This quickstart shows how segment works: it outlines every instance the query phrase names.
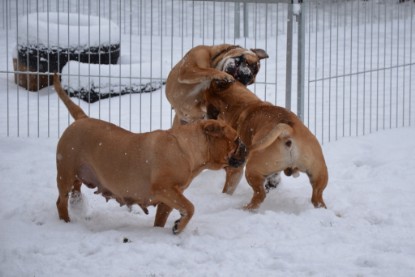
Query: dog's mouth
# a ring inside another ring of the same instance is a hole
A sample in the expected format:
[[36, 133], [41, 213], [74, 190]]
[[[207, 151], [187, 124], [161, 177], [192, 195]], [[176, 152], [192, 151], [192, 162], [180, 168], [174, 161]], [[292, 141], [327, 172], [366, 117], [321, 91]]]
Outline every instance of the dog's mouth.
[[248, 63], [244, 56], [243, 55], [238, 57], [231, 59], [225, 64], [224, 69], [225, 72], [231, 75], [237, 80], [246, 86], [247, 85], [249, 85], [253, 83], [255, 79], [255, 77], [259, 70], [259, 64], [258, 62], [254, 63]]
[[234, 152], [228, 160], [229, 165], [236, 168], [242, 166], [244, 163], [245, 165], [246, 157], [248, 155], [248, 151], [245, 144], [242, 142], [240, 138], [238, 138], [235, 142], [237, 145], [237, 147]]

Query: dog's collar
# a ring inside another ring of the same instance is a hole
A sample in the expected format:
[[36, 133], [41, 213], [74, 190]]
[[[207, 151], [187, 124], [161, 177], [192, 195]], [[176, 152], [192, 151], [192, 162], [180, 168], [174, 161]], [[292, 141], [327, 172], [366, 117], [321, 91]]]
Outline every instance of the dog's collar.
[[241, 48], [243, 48], [238, 45], [232, 45], [220, 51], [214, 55], [211, 59], [211, 64], [214, 64], [214, 61], [220, 56], [225, 53], [230, 51], [234, 49]]

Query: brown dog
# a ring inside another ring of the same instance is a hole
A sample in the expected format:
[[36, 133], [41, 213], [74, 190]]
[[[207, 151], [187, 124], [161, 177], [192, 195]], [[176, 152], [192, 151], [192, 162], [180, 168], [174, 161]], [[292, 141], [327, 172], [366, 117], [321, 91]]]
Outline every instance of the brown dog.
[[64, 132], [58, 143], [57, 150], [57, 180], [59, 192], [57, 207], [60, 219], [70, 221], [68, 213], [68, 201], [69, 193], [80, 194], [80, 188], [82, 183], [91, 188], [97, 188], [96, 193], [101, 193], [107, 200], [113, 198], [122, 205], [129, 205], [137, 204], [148, 214], [146, 207], [150, 205], [158, 205], [154, 225], [163, 228], [172, 209], [177, 209], [182, 217], [174, 223], [173, 233], [177, 234], [183, 230], [193, 215], [194, 205], [183, 195], [183, 191], [188, 187], [193, 178], [205, 169], [220, 169], [226, 166], [232, 166], [237, 167], [243, 165], [246, 154], [245, 148], [238, 138], [236, 131], [224, 123], [213, 120], [206, 120], [165, 131], [157, 131], [140, 134], [130, 132], [110, 123], [88, 117], [81, 108], [73, 103], [63, 90], [59, 81], [59, 77], [55, 74], [54, 81], [55, 89], [75, 120]]
[[[230, 125], [237, 130], [238, 134], [249, 150], [245, 174], [247, 181], [254, 191], [251, 201], [245, 208], [250, 209], [257, 209], [265, 198], [265, 187], [274, 186], [275, 177], [282, 171], [289, 175], [296, 174], [300, 171], [307, 174], [311, 182], [313, 191], [311, 201], [315, 207], [326, 207], [322, 195], [328, 181], [328, 173], [324, 157], [319, 143], [316, 138], [295, 114], [281, 107], [275, 106], [261, 100], [244, 86], [236, 82], [225, 88], [213, 81], [211, 87], [205, 92], [209, 110], [214, 110], [218, 117], [224, 120]], [[227, 171], [227, 178], [224, 188], [224, 192], [232, 194], [238, 184], [243, 172], [242, 168]]]
[[166, 96], [176, 113], [173, 126], [190, 123], [196, 120], [208, 118], [206, 114], [206, 106], [204, 102], [203, 91], [208, 88], [212, 80], [223, 83], [230, 83], [236, 80], [245, 85], [253, 84], [260, 67], [260, 60], [268, 57], [267, 53], [261, 49], [253, 49], [249, 50], [236, 45], [222, 44], [221, 45], [209, 46], [200, 45], [193, 48], [175, 65], [169, 74], [166, 83]]

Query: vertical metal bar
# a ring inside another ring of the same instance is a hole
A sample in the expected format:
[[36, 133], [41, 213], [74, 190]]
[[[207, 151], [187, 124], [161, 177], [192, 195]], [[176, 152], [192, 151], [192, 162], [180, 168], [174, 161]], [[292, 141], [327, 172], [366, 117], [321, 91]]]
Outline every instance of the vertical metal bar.
[[285, 107], [289, 110], [291, 110], [291, 92], [292, 70], [292, 51], [293, 29], [293, 4], [291, 3], [292, 4], [288, 4], [287, 15], [287, 30], [286, 61], [286, 92]]
[[[383, 70], [383, 129], [387, 128], [386, 127], [386, 70]], [[384, 17], [385, 15], [384, 22], [385, 23], [384, 26], [385, 28], [383, 32], [384, 33], [383, 40], [383, 68], [387, 67], [386, 66], [386, 17], [386, 4], [385, 2], [384, 11]]]
[[369, 131], [371, 134], [372, 130], [372, 80], [373, 74], [372, 70], [373, 68], [372, 64], [373, 58], [373, 19], [374, 9], [373, 2], [372, 0], [370, 11], [371, 11], [370, 18], [371, 27], [370, 36], [370, 72], [369, 91], [370, 95], [369, 106]]
[[[405, 105], [406, 101], [405, 96], [405, 79], [406, 73], [403, 67], [403, 83], [402, 90], [403, 94], [402, 101], [402, 126], [405, 126]], [[406, 21], [407, 23], [406, 14], [406, 9], [404, 9], [404, 16], [402, 17], [403, 19], [404, 27], [403, 34], [404, 32], [403, 39], [403, 56], [404, 58], [403, 63], [405, 63], [406, 57]]]
[[[268, 49], [268, 35], [267, 37], [268, 29], [268, 4], [265, 4], [265, 49]], [[265, 74], [264, 73], [265, 90], [264, 88], [265, 94], [264, 98], [266, 101], [267, 97], [267, 66], [268, 62], [266, 58], [264, 68], [265, 68], [264, 72]]]
[[243, 4], [243, 9], [244, 17], [243, 15], [244, 23], [244, 37], [246, 41], [246, 37], [247, 39], [249, 35], [248, 24], [248, 4], [249, 3], [245, 2]]
[[[108, 27], [109, 31], [109, 36], [111, 39], [111, 29], [110, 25], [112, 20], [112, 13], [111, 4], [109, 1], [109, 9], [108, 7], [109, 15]], [[110, 94], [109, 93], [108, 104], [109, 104], [108, 111], [108, 121], [111, 122], [111, 118], [112, 112], [111, 114], [112, 106], [112, 98]], [[109, 89], [111, 89], [112, 77], [111, 67], [109, 64], [108, 69], [108, 81]], [[109, 50], [109, 59], [111, 62], [111, 50]], [[99, 65], [100, 67], [102, 66], [100, 65]], [[110, 47], [109, 49], [111, 49]], [[110, 44], [111, 46], [111, 43]]]
[[[346, 13], [347, 15], [347, 8], [346, 10], [347, 4], [344, 3], [345, 8], [344, 21], [343, 36], [344, 36], [343, 40], [344, 42], [343, 47], [343, 73], [345, 76], [346, 72], [346, 48], [347, 50], [346, 43], [346, 36], [347, 18]], [[342, 118], [342, 127], [343, 125], [342, 132], [342, 136], [345, 137], [345, 125], [346, 105], [346, 77], [344, 77], [342, 78], [343, 82], [343, 97], [342, 102], [343, 100], [342, 107], [343, 111]]]
[[[17, 87], [17, 123], [16, 121], [17, 129], [17, 136], [20, 137], [20, 88], [19, 90], [20, 86], [19, 85], [15, 86]], [[18, 22], [16, 25], [16, 40], [18, 43], [19, 26]], [[18, 17], [18, 10], [19, 12], [18, 5], [19, 1], [16, 1], [16, 11], [15, 15], [17, 19]], [[16, 57], [17, 69], [20, 70], [19, 61], [18, 57]], [[15, 51], [17, 52], [17, 45]], [[6, 28], [8, 29], [8, 27], [6, 24]], [[17, 78], [20, 78], [21, 75], [17, 75], [20, 76]]]
[[195, 29], [194, 25], [195, 17], [195, 12], [194, 7], [195, 3], [194, 0], [192, 2], [192, 27], [191, 25], [192, 29], [192, 45], [191, 43], [192, 48], [193, 48], [195, 44], [194, 41], [194, 35], [195, 31], [194, 33]]
[[[160, 77], [159, 82], [162, 83], [163, 69], [163, 23], [162, 25], [163, 19], [163, 2], [164, 1], [160, 0], [160, 49]], [[162, 129], [163, 127], [163, 115], [162, 111], [164, 110], [163, 107], [163, 90], [164, 90], [163, 86], [161, 86], [160, 91], [159, 106], [160, 104], [160, 127], [158, 128]], [[192, 26], [192, 39], [194, 35], [194, 26]], [[192, 19], [194, 22], [194, 9], [193, 11], [193, 15]], [[194, 7], [194, 0], [192, 4]], [[193, 46], [193, 41], [192, 44]]]
[[349, 94], [349, 136], [352, 136], [352, 88], [353, 82], [352, 84], [353, 62], [353, 13], [354, 15], [353, 8], [353, 2], [350, 2], [350, 15], [351, 19], [350, 30], [350, 67]]
[[[129, 86], [132, 87], [131, 83], [132, 79], [132, 54], [131, 56], [132, 50], [132, 38], [133, 26], [132, 22], [133, 20], [132, 16], [133, 12], [132, 7], [132, 1], [134, 0], [130, 0], [129, 3], [129, 22], [130, 24], [129, 29], [130, 27], [129, 34], [129, 53], [130, 51], [129, 60], [129, 72], [128, 76], [130, 76], [129, 81]], [[132, 128], [132, 92], [130, 92], [129, 95], [129, 129], [131, 132]], [[121, 34], [120, 32], [120, 36], [121, 38]]]
[[[37, 59], [36, 63], [37, 69], [36, 67], [37, 73], [36, 72], [37, 81], [37, 87], [39, 90], [40, 84], [40, 77], [39, 73], [40, 63], [39, 54], [40, 56], [39, 45], [39, 4], [37, 1], [36, 6], [37, 17], [36, 28], [36, 44], [37, 50], [36, 48], [37, 55]], [[39, 139], [40, 135], [40, 95], [41, 94], [37, 93], [37, 136]]]
[[305, 75], [304, 77], [305, 71], [305, 18], [307, 10], [305, 4], [297, 4], [301, 6], [300, 7], [298, 17], [298, 59], [297, 68], [298, 72], [297, 83], [297, 114], [301, 121], [304, 121], [304, 83]]
[[[412, 126], [412, 86], [413, 78], [410, 78], [409, 85], [409, 100], [408, 98], [409, 104], [409, 109], [408, 113], [409, 115], [409, 126]], [[410, 52], [410, 59], [409, 59], [412, 63], [412, 56], [413, 50], [412, 52], [413, 42], [413, 23], [414, 15], [413, 11], [414, 5], [411, 5], [411, 15], [410, 42], [410, 47], [411, 51]], [[409, 68], [409, 76], [413, 76], [412, 73], [412, 71], [413, 65], [410, 65]]]
[[[174, 50], [173, 51], [174, 41], [174, 27], [173, 29], [174, 23], [174, 9], [173, 0], [171, 0], [171, 20], [170, 24], [171, 28], [170, 49], [170, 55], [171, 59], [170, 61], [171, 69], [174, 65], [173, 60], [174, 54], [173, 56]], [[173, 110], [174, 109], [170, 108], [170, 127], [172, 126], [173, 118]], [[204, 38], [204, 34], [202, 37]], [[203, 4], [204, 6], [204, 1]], [[203, 29], [204, 31], [204, 26]]]
[[329, 12], [330, 13], [329, 20], [329, 69], [329, 80], [328, 99], [329, 97], [328, 106], [328, 123], [329, 121], [328, 128], [328, 140], [330, 143], [331, 139], [331, 111], [332, 103], [331, 94], [332, 77], [331, 79], [332, 73], [332, 12], [333, 14], [332, 9], [333, 3], [329, 3], [330, 7]]
[[279, 17], [279, 6], [280, 5], [276, 4], [276, 35], [275, 42], [276, 46], [275, 53], [275, 97], [274, 104], [277, 105], [278, 89], [277, 85], [278, 83], [278, 54], [279, 50], [278, 45], [279, 45], [278, 40], [279, 35], [278, 31], [279, 25], [278, 21]]
[[[6, 131], [8, 137], [10, 134], [10, 113], [9, 106], [10, 108], [9, 91], [9, 82], [6, 82], [6, 122], [7, 120], [6, 127]], [[8, 0], [6, 0], [5, 7], [6, 14], [3, 13], [3, 18], [5, 19], [6, 35], [6, 49], [8, 48], [9, 42], [9, 23], [8, 18], [10, 13], [9, 10], [8, 4], [9, 4]], [[6, 80], [10, 79], [9, 78], [9, 70], [8, 65], [9, 67], [9, 55], [6, 55]], [[4, 24], [4, 19], [3, 22]]]
[[307, 72], [308, 76], [307, 81], [308, 79], [307, 86], [307, 126], [310, 126], [310, 78], [311, 72], [310, 68], [311, 64], [311, 10], [310, 6], [311, 0], [310, 2], [306, 2], [305, 5], [307, 5], [307, 10], [308, 15], [307, 20], [308, 21], [303, 23], [306, 24], [307, 22], [308, 27], [308, 59]]
[[[360, 41], [360, 3], [358, 0], [357, 19], [357, 51], [356, 56], [357, 54], [356, 61], [356, 70], [357, 74], [359, 71], [359, 67]], [[357, 90], [356, 88], [356, 136], [360, 135], [359, 134], [359, 74], [356, 75]]]
[[239, 2], [235, 2], [234, 7], [234, 15], [235, 13], [234, 20], [234, 38], [240, 38], [240, 4]]
[[[119, 30], [119, 34], [118, 39], [121, 44], [121, 38], [122, 28], [123, 26], [125, 31], [127, 23], [126, 25], [125, 6], [126, 6], [125, 1], [120, 1], [118, 7], [118, 14]], [[121, 65], [117, 68], [119, 68], [119, 77], [118, 75], [119, 84], [118, 84], [120, 92], [119, 99], [119, 104], [118, 108], [119, 112], [118, 114], [119, 118], [118, 126], [122, 126], [122, 115], [121, 110], [122, 112], [122, 107], [121, 94], [123, 77], [122, 74]], [[121, 15], [122, 9], [124, 12], [124, 16]], [[129, 80], [131, 80], [131, 74], [127, 76], [129, 76]], [[125, 8], [123, 10], [122, 8], [122, 3], [124, 3], [123, 7]], [[122, 22], [122, 17], [124, 20], [124, 22]], [[130, 113], [129, 118], [131, 118], [131, 114]], [[126, 33], [126, 31], [123, 32]]]
[[[153, 19], [153, 1], [150, 1], [150, 61], [154, 60], [153, 59], [153, 30], [154, 26]], [[150, 124], [149, 122], [150, 130], [151, 131], [153, 130], [152, 126], [153, 108], [153, 95], [154, 94], [150, 93], [150, 114], [149, 118]], [[152, 82], [153, 76], [153, 63], [150, 63], [150, 82]]]
[[338, 86], [339, 74], [339, 22], [340, 18], [339, 13], [339, 3], [336, 3], [336, 51], [336, 77], [337, 75], [335, 87], [336, 87], [336, 102], [335, 100], [336, 105], [335, 110], [336, 110], [335, 123], [335, 140], [339, 139], [338, 138], [338, 124], [339, 126], [338, 117], [338, 96], [339, 90]]
[[325, 74], [325, 57], [324, 50], [326, 45], [325, 44], [325, 31], [326, 27], [325, 16], [325, 5], [322, 5], [323, 21], [322, 26], [323, 24], [322, 35], [322, 40], [321, 40], [323, 45], [322, 47], [323, 51], [322, 60], [321, 67], [322, 65], [322, 79], [323, 77], [322, 84], [322, 92], [321, 111], [321, 142], [324, 143], [324, 124], [325, 104], [325, 82], [324, 78]]
[[[139, 9], [139, 31], [140, 45], [139, 47], [140, 57], [142, 57], [143, 51], [143, 14], [145, 14], [143, 10], [143, 0], [140, 0]], [[142, 110], [142, 95], [140, 92], [139, 97], [140, 102], [139, 109], [140, 120], [139, 123], [139, 131], [141, 134], [142, 130], [142, 123], [143, 119]], [[143, 77], [142, 70], [142, 63], [139, 63], [140, 73], [140, 77], [139, 79], [141, 83], [143, 80], [142, 75]]]
[[[315, 55], [314, 70], [315, 74], [314, 79], [317, 80], [317, 75], [318, 69], [317, 65], [318, 55], [317, 48], [318, 50], [318, 7], [316, 3], [315, 5], [316, 14], [315, 17]], [[315, 84], [314, 95], [314, 133], [317, 137], [317, 81], [315, 81], [314, 84]]]
[[[390, 109], [389, 128], [392, 128], [392, 97], [393, 93], [392, 82], [392, 74], [393, 70], [391, 67], [390, 72]], [[392, 53], [393, 45], [393, 37], [394, 33], [393, 26], [393, 11], [391, 14], [391, 28], [390, 47], [390, 52], [391, 50], [390, 57], [390, 65], [392, 68], [393, 62], [393, 57]]]
[[[380, 19], [381, 15], [380, 10], [380, 3], [378, 3], [378, 11], [377, 38], [378, 38], [377, 43], [377, 66], [376, 68], [380, 69], [380, 55], [379, 57], [380, 51]], [[379, 129], [379, 96], [380, 98], [379, 93], [379, 69], [376, 73], [376, 79], [377, 83], [376, 88], [376, 131], [380, 130]]]
[[395, 93], [396, 108], [395, 123], [395, 127], [398, 127], [399, 111], [399, 54], [400, 56], [399, 49], [399, 39], [400, 33], [399, 31], [401, 23], [400, 5], [398, 5], [398, 20], [397, 25], [398, 25], [396, 29], [397, 29], [397, 34], [398, 38], [396, 40], [397, 43], [396, 48], [396, 95]]
[[363, 115], [362, 113], [363, 124], [362, 129], [363, 127], [363, 135], [365, 135], [366, 118], [365, 117], [366, 111], [365, 113], [366, 101], [366, 43], [367, 39], [366, 37], [367, 13], [367, 5], [365, 1], [363, 4], [365, 8], [364, 11], [364, 34], [363, 57], [363, 102], [362, 107], [363, 105]]

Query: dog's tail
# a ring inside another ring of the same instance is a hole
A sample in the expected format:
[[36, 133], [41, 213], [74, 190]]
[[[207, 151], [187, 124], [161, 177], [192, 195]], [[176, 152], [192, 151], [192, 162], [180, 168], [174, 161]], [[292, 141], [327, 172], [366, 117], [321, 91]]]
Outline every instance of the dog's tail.
[[251, 151], [260, 150], [264, 149], [269, 146], [279, 137], [287, 137], [291, 136], [293, 131], [292, 127], [287, 124], [283, 123], [278, 123], [273, 129], [267, 133], [266, 134], [267, 130], [257, 132], [253, 137], [251, 147], [248, 149]]
[[83, 118], [87, 118], [87, 116], [83, 110], [71, 100], [62, 87], [58, 74], [54, 73], [54, 87], [59, 97], [64, 103], [72, 117], [76, 120]]

